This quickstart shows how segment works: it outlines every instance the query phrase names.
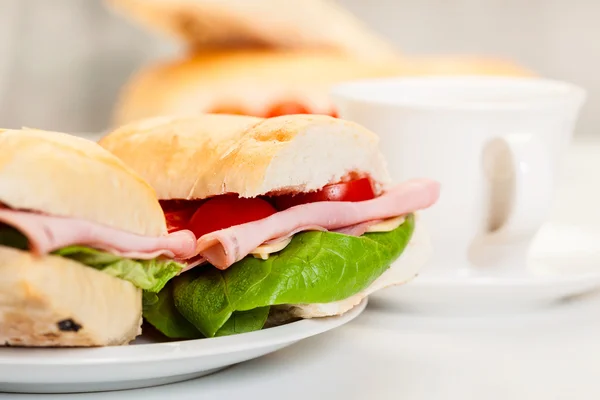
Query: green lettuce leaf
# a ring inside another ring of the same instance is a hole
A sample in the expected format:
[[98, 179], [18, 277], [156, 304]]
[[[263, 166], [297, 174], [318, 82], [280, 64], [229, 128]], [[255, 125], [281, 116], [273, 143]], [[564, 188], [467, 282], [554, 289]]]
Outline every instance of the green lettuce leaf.
[[142, 302], [143, 308], [144, 310], [149, 309], [157, 305], [159, 301], [159, 297], [157, 293], [147, 291], [143, 291], [142, 294]]
[[129, 281], [137, 287], [150, 292], [159, 292], [165, 285], [170, 280], [180, 272], [183, 266], [175, 261], [165, 259], [137, 260], [120, 257], [103, 251], [83, 246], [71, 246], [56, 250], [53, 254], [72, 259], [86, 265], [97, 269], [112, 276]]
[[[249, 256], [223, 271], [209, 267], [200, 267], [172, 279], [173, 300], [176, 311], [207, 337], [214, 337], [222, 328], [229, 332], [231, 323], [238, 327], [237, 320], [229, 322], [234, 313], [280, 304], [324, 303], [343, 300], [365, 289], [376, 279], [402, 254], [412, 235], [414, 228], [414, 216], [410, 215], [402, 225], [393, 231], [384, 233], [370, 233], [357, 237], [335, 233], [314, 231], [297, 234], [285, 249], [266, 260], [262, 260]], [[164, 318], [171, 317], [164, 314]]]
[[[121, 257], [99, 250], [83, 246], [69, 246], [56, 251], [52, 254], [72, 259], [85, 265], [99, 270], [115, 277], [129, 281], [137, 287], [149, 292], [159, 292], [169, 280], [176, 276], [184, 266], [172, 260], [155, 259], [151, 260], [135, 260]], [[28, 239], [19, 231], [9, 226], [0, 224], [0, 245], [26, 250], [29, 248]], [[149, 299], [145, 294], [144, 300], [148, 303]]]
[[[180, 314], [175, 306], [173, 296], [173, 286], [170, 281], [158, 294], [152, 293], [144, 292], [144, 304], [143, 315], [146, 321], [166, 336], [173, 339], [196, 339], [205, 337], [198, 329]], [[224, 325], [216, 332], [215, 336], [224, 336], [260, 330], [264, 325], [269, 314], [269, 307], [261, 307], [248, 311], [234, 312]]]
[[269, 313], [270, 307], [266, 306], [267, 307], [261, 307], [246, 311], [235, 311], [232, 315], [216, 333], [215, 336], [225, 336], [254, 331], [262, 329], [268, 317]]
[[175, 307], [173, 299], [173, 286], [169, 283], [157, 294], [144, 294], [144, 304], [143, 315], [145, 320], [166, 336], [173, 339], [195, 339], [205, 337], [196, 328], [179, 313]]
[[[169, 283], [158, 294], [152, 293], [144, 292], [144, 317], [147, 322], [158, 330], [164, 335], [172, 339], [199, 339], [205, 337], [195, 326], [181, 315], [175, 306], [173, 299], [173, 285]], [[261, 307], [246, 311], [238, 311], [234, 312], [224, 325], [218, 330], [215, 336], [226, 336], [235, 334], [260, 330], [264, 325], [269, 315], [269, 307]]]

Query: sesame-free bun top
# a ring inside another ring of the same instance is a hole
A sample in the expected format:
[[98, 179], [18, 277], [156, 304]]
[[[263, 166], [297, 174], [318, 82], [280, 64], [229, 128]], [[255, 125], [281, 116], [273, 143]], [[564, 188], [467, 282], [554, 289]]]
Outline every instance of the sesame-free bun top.
[[378, 137], [370, 131], [355, 123], [321, 115], [290, 115], [266, 119], [254, 117], [216, 114], [157, 117], [136, 122], [122, 127], [102, 138], [99, 143], [124, 161], [154, 187], [160, 199], [200, 199], [227, 193], [236, 193], [243, 197], [253, 197], [269, 193], [302, 192], [317, 190], [330, 183], [357, 176], [370, 176], [378, 188], [390, 182], [384, 160], [378, 146]]
[[30, 210], [50, 215], [84, 219], [141, 235], [158, 236], [166, 233], [166, 223], [161, 208], [151, 187], [120, 160], [92, 141], [66, 134], [25, 128], [21, 130], [0, 130], [0, 203], [14, 209]]

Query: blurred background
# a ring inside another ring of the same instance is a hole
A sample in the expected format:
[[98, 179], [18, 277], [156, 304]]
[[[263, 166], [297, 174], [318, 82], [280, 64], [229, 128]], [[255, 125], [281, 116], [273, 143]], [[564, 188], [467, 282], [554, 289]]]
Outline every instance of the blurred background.
[[[187, 51], [184, 45], [170, 37], [149, 30], [114, 12], [99, 0], [0, 0], [0, 127], [11, 128], [25, 126], [74, 132], [97, 132], [109, 126], [114, 107], [122, 87], [137, 69], [151, 62], [177, 56]], [[341, 4], [362, 20], [374, 31], [385, 37], [404, 55], [467, 55], [499, 57], [516, 63], [542, 76], [569, 81], [587, 88], [589, 97], [578, 126], [578, 135], [595, 135], [600, 129], [600, 100], [600, 80], [596, 76], [600, 62], [600, 47], [597, 42], [600, 32], [600, 1], [592, 0], [340, 0]]]

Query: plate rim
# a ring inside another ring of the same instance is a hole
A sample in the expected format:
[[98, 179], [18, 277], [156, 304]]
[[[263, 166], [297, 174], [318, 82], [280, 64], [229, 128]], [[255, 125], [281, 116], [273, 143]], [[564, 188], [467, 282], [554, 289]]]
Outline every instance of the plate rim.
[[304, 319], [283, 325], [252, 332], [220, 337], [173, 341], [169, 342], [136, 344], [91, 348], [26, 348], [10, 347], [0, 348], [0, 367], [22, 366], [94, 366], [137, 363], [189, 359], [234, 353], [270, 346], [293, 342], [314, 336], [339, 327], [351, 321], [360, 315], [365, 310], [369, 298], [364, 298], [360, 303], [345, 313], [337, 316], [333, 316]]
[[590, 284], [594, 286], [600, 285], [600, 271], [575, 274], [567, 274], [519, 276], [504, 276], [500, 275], [494, 276], [476, 276], [464, 277], [458, 274], [441, 274], [433, 276], [421, 277], [417, 284], [417, 277], [414, 280], [413, 288], [419, 287], [420, 288], [479, 288], [484, 287], [489, 288], [493, 287], [504, 288], [533, 288], [566, 287], [581, 284]]

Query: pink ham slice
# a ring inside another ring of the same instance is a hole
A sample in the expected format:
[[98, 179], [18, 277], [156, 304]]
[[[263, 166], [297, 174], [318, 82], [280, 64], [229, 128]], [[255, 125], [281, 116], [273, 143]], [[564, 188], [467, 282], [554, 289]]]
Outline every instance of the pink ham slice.
[[76, 245], [83, 245], [107, 251], [127, 258], [142, 259], [151, 259], [161, 256], [182, 260], [196, 256], [196, 239], [192, 231], [181, 231], [160, 237], [146, 237], [123, 231], [92, 222], [78, 219], [51, 216], [2, 208], [0, 212], [0, 223], [12, 226], [28, 238], [31, 251], [39, 255], [43, 255], [67, 246]]
[[348, 232], [348, 228], [357, 225], [364, 225], [364, 223], [403, 215], [427, 208], [434, 204], [439, 196], [440, 186], [436, 181], [417, 179], [400, 184], [375, 199], [359, 202], [318, 202], [299, 205], [277, 213], [263, 219], [239, 225], [204, 235], [198, 241], [197, 253], [219, 269], [225, 269], [246, 256], [254, 249], [265, 242], [278, 240], [288, 237], [293, 233], [318, 228], [329, 230], [343, 229]]
[[372, 220], [347, 227], [341, 228], [334, 230], [334, 232], [343, 234], [351, 236], [360, 236], [367, 232], [368, 228], [373, 225], [379, 222], [381, 222], [384, 220]]

